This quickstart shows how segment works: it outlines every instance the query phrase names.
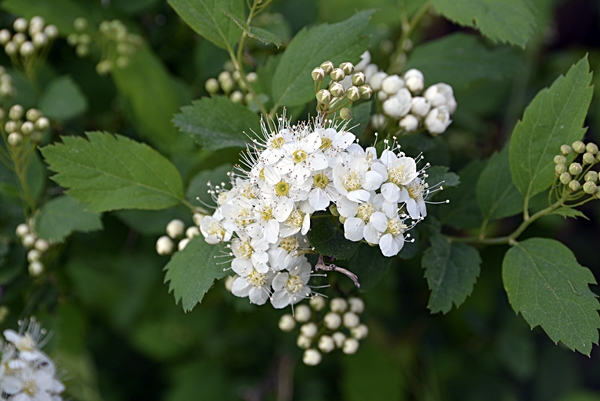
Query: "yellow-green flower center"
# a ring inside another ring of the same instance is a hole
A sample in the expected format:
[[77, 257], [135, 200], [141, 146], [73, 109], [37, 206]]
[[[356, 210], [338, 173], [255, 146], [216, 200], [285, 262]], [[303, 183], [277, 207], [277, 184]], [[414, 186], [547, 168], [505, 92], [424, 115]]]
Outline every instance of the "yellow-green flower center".
[[323, 189], [329, 184], [329, 180], [326, 174], [322, 173], [318, 173], [320, 174], [315, 175], [313, 179], [315, 187]]
[[301, 279], [297, 276], [293, 275], [289, 275], [289, 277], [285, 286], [287, 292], [292, 293], [292, 294], [300, 292], [304, 287], [304, 285]]
[[421, 199], [423, 196], [424, 189], [424, 185], [421, 185], [417, 183], [413, 183], [407, 186], [406, 185], [407, 192], [408, 190], [409, 195], [412, 199], [417, 200]]
[[261, 287], [265, 285], [267, 280], [267, 275], [259, 272], [255, 270], [253, 270], [253, 271], [246, 279], [249, 283], [255, 287]]
[[401, 186], [403, 181], [404, 183], [407, 177], [407, 171], [406, 173], [404, 167], [405, 166], [402, 165], [395, 167], [390, 170], [388, 176], [389, 176], [389, 180], [397, 185]]
[[280, 136], [273, 138], [270, 144], [270, 147], [275, 149], [280, 148], [285, 142], [284, 138]]
[[294, 210], [286, 221], [286, 224], [293, 227], [301, 227], [303, 222], [304, 217], [303, 213], [297, 210]]
[[299, 163], [305, 161], [307, 158], [307, 154], [304, 150], [300, 149], [297, 150], [292, 153], [292, 158], [294, 162], [295, 163]]
[[346, 190], [351, 191], [357, 190], [361, 188], [361, 182], [360, 177], [356, 172], [352, 171], [348, 173], [343, 177], [343, 184], [346, 189]]
[[290, 187], [288, 183], [284, 181], [281, 181], [275, 185], [275, 191], [277, 195], [282, 196], [286, 196], [289, 192]]
[[272, 219], [273, 217], [273, 211], [271, 207], [269, 206], [264, 206], [259, 212], [260, 216], [263, 221], [268, 221]]
[[282, 248], [289, 252], [291, 252], [299, 248], [299, 243], [298, 241], [295, 237], [291, 236], [293, 237], [287, 237], [282, 239], [280, 245]]
[[373, 204], [369, 203], [364, 203], [359, 206], [358, 211], [358, 217], [362, 219], [363, 221], [368, 222], [368, 221], [371, 216], [376, 210], [375, 206]]
[[248, 242], [241, 242], [239, 247], [238, 249], [238, 253], [239, 253], [241, 258], [245, 259], [249, 259], [252, 257], [253, 249], [250, 243]]
[[332, 142], [330, 138], [324, 137], [325, 138], [321, 138], [321, 144], [320, 149], [322, 150], [326, 150], [330, 148], [332, 144]]
[[400, 219], [397, 218], [389, 219], [387, 231], [388, 232], [394, 236], [398, 236], [402, 234], [407, 226], [402, 223]]

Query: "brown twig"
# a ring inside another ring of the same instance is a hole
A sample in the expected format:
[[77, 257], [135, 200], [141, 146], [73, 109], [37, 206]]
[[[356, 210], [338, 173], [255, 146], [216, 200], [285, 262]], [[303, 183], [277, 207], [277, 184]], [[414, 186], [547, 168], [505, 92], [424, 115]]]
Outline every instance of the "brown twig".
[[356, 275], [348, 270], [344, 268], [339, 267], [333, 264], [328, 265], [324, 263], [323, 255], [319, 255], [318, 263], [314, 266], [316, 271], [336, 271], [341, 273], [345, 275], [351, 279], [354, 283], [357, 288], [360, 288], [360, 284]]

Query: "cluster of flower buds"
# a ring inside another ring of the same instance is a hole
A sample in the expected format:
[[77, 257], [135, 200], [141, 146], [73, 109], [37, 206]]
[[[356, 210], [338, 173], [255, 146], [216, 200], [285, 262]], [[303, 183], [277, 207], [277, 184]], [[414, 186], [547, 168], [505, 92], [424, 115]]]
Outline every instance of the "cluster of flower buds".
[[67, 43], [75, 48], [77, 56], [81, 57], [85, 57], [89, 55], [90, 51], [90, 46], [92, 42], [92, 37], [88, 30], [88, 22], [85, 18], [79, 17], [74, 20], [73, 25], [76, 32], [71, 33], [67, 37]]
[[227, 62], [224, 67], [224, 70], [219, 74], [217, 78], [210, 78], [206, 81], [205, 86], [206, 91], [211, 95], [222, 94], [229, 97], [232, 102], [237, 103], [242, 103], [249, 105], [253, 103], [253, 95], [247, 92], [246, 82], [252, 84], [258, 80], [258, 76], [256, 72], [250, 72], [245, 75], [245, 82], [242, 78], [241, 74], [235, 70], [231, 62]]
[[63, 397], [59, 396], [66, 388], [56, 376], [56, 367], [53, 361], [40, 349], [47, 340], [47, 333], [35, 319], [31, 317], [30, 321], [19, 321], [19, 332], [12, 330], [4, 330], [4, 336], [7, 341], [3, 349], [0, 365], [0, 400], [42, 400], [61, 401]]
[[[24, 143], [36, 143], [40, 142], [43, 136], [43, 132], [50, 127], [50, 123], [48, 119], [42, 116], [42, 114], [38, 109], [32, 108], [26, 111], [22, 106], [17, 104], [12, 106], [9, 110], [8, 115], [8, 120], [4, 125], [4, 131], [6, 135], [6, 141], [11, 147], [16, 148]], [[0, 119], [3, 120], [5, 114], [3, 109], [0, 109]]]
[[7, 29], [0, 30], [0, 45], [4, 46], [5, 52], [16, 65], [21, 65], [23, 60], [29, 60], [41, 54], [43, 50], [47, 48], [58, 35], [58, 31], [55, 25], [46, 25], [44, 19], [38, 16], [33, 16], [29, 22], [23, 18], [17, 18], [13, 24], [14, 34]]
[[179, 240], [177, 247], [178, 250], [183, 250], [187, 245], [191, 239], [200, 234], [199, 227], [204, 215], [200, 213], [195, 213], [193, 216], [194, 225], [186, 228], [185, 223], [179, 219], [175, 219], [169, 222], [166, 227], [166, 231], [167, 235], [160, 237], [157, 241], [156, 246], [156, 250], [159, 255], [168, 255], [173, 253], [175, 249], [175, 240]]
[[[372, 95], [373, 91], [370, 86], [366, 83], [366, 78], [364, 73], [359, 71], [355, 71], [355, 66], [349, 62], [343, 62], [336, 67], [331, 61], [326, 61], [312, 71], [311, 75], [315, 83], [317, 106], [317, 112], [326, 114], [340, 111], [340, 117], [345, 120], [349, 120], [352, 116], [350, 109], [344, 107], [351, 103], [363, 99], [369, 99]], [[331, 78], [327, 89], [321, 89], [321, 87], [327, 77]]]
[[11, 75], [7, 73], [6, 69], [2, 66], [0, 66], [0, 101], [11, 97], [14, 93], [14, 89], [12, 85], [12, 79]]
[[[586, 194], [598, 199], [599, 192], [598, 183], [599, 183], [598, 172], [592, 169], [594, 165], [600, 163], [600, 154], [598, 146], [594, 143], [590, 142], [586, 144], [581, 141], [576, 141], [570, 146], [565, 144], [561, 146], [561, 154], [554, 157], [555, 169], [556, 174], [560, 182], [567, 187], [571, 193], [569, 201], [579, 197], [577, 195], [585, 196]], [[577, 160], [580, 155], [582, 160]]]
[[367, 50], [361, 57], [361, 61], [356, 67], [356, 71], [362, 71], [366, 78], [366, 82], [377, 94], [377, 98], [381, 105], [382, 114], [377, 114], [372, 117], [371, 123], [375, 129], [385, 128], [390, 120], [397, 121], [400, 128], [406, 132], [413, 132], [424, 126], [433, 135], [442, 134], [451, 123], [450, 117], [456, 109], [457, 104], [453, 94], [452, 87], [444, 83], [438, 83], [425, 89], [425, 81], [422, 72], [416, 69], [410, 69], [401, 76], [397, 75], [391, 75], [379, 70], [377, 65], [370, 63], [371, 57]]
[[308, 365], [314, 366], [320, 363], [322, 359], [321, 353], [328, 353], [340, 348], [344, 354], [353, 354], [359, 349], [359, 341], [365, 338], [368, 334], [368, 327], [360, 322], [360, 315], [364, 310], [364, 302], [359, 297], [352, 297], [347, 300], [343, 298], [334, 298], [328, 304], [323, 296], [313, 296], [309, 302], [310, 307], [304, 304], [296, 306], [293, 317], [290, 313], [280, 317], [279, 327], [282, 331], [291, 332], [295, 328], [297, 323], [301, 324], [297, 341], [297, 345], [304, 349], [303, 362]]
[[416, 160], [401, 153], [395, 143], [391, 147], [387, 141], [379, 158], [374, 147], [365, 149], [355, 142], [355, 136], [346, 130], [346, 125], [318, 118], [312, 122], [293, 125], [284, 117], [280, 118], [278, 128], [271, 129], [263, 121], [262, 128], [263, 139], [254, 139], [254, 144], [243, 157], [247, 169], [239, 168], [239, 173], [230, 173], [231, 189], [222, 184], [209, 190], [217, 206], [212, 216], [205, 216], [199, 228], [209, 244], [227, 242], [231, 252], [231, 268], [238, 276], [232, 285], [232, 294], [241, 297], [249, 297], [251, 303], [263, 305], [268, 299], [276, 309], [295, 304], [313, 293], [308, 283], [312, 266], [303, 254], [312, 253], [306, 235], [311, 225], [311, 216], [316, 212], [330, 210], [343, 226], [345, 238], [354, 242], [363, 240], [380, 248], [383, 255], [390, 257], [398, 254], [403, 246], [409, 230], [426, 216], [425, 200], [430, 191], [425, 181], [427, 165], [420, 169], [416, 167], [420, 159]]
[[48, 241], [38, 237], [32, 227], [31, 223], [22, 223], [17, 226], [16, 230], [16, 234], [19, 238], [23, 246], [28, 250], [27, 259], [29, 263], [28, 270], [31, 276], [36, 277], [43, 273], [45, 267], [42, 261], [45, 254], [50, 248], [52, 244]]

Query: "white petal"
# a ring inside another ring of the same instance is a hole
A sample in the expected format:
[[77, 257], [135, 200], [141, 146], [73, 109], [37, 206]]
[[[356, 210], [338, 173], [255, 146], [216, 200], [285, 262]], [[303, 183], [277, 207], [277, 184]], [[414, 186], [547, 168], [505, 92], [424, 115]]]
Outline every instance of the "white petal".
[[271, 299], [271, 303], [275, 309], [281, 309], [289, 305], [290, 301], [288, 294], [284, 291], [278, 291], [273, 294], [273, 295]]
[[365, 226], [365, 227], [363, 231], [365, 240], [370, 243], [373, 244], [378, 244], [380, 238], [381, 232], [376, 229], [371, 223], [370, 223]]
[[387, 228], [388, 222], [388, 220], [384, 213], [379, 211], [374, 213], [373, 213], [370, 218], [370, 222], [373, 226], [375, 228], [380, 232], [385, 232]]
[[246, 280], [241, 277], [238, 277], [234, 282], [232, 286], [232, 294], [239, 297], [247, 297], [252, 287]]
[[250, 302], [257, 305], [263, 305], [266, 301], [268, 299], [268, 295], [267, 291], [263, 288], [262, 287], [256, 288], [257, 287], [250, 289], [249, 296]]
[[344, 226], [344, 232], [345, 238], [355, 242], [363, 239], [363, 231], [365, 224], [362, 219], [353, 217], [354, 218], [349, 218], [345, 221]]
[[367, 190], [375, 190], [379, 188], [384, 180], [384, 177], [380, 176], [382, 175], [375, 171], [369, 171], [365, 173], [365, 179], [363, 182], [363, 188]]
[[324, 190], [320, 188], [316, 188], [310, 192], [309, 197], [309, 202], [312, 207], [316, 210], [325, 210], [329, 205], [330, 201], [326, 194]]
[[392, 203], [397, 203], [400, 198], [401, 189], [395, 184], [390, 182], [387, 183], [383, 184], [381, 187], [381, 193], [386, 201]]
[[235, 258], [232, 262], [231, 266], [233, 271], [239, 275], [243, 277], [247, 276], [252, 272], [253, 268], [251, 261], [239, 258]]
[[277, 221], [284, 222], [290, 215], [293, 210], [294, 203], [290, 198], [281, 197], [275, 202], [277, 202], [274, 208], [274, 215]]
[[416, 219], [420, 217], [418, 206], [416, 202], [412, 199], [406, 201], [406, 204], [408, 212], [411, 218]]
[[367, 190], [361, 189], [357, 190], [348, 192], [347, 197], [350, 201], [359, 202], [366, 202], [370, 199], [371, 195]]

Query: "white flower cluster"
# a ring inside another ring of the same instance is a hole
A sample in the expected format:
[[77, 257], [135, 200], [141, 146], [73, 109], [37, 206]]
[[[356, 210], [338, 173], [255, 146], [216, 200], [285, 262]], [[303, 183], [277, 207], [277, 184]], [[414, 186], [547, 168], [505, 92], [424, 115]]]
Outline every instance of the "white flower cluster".
[[27, 322], [20, 322], [21, 328], [19, 334], [13, 330], [5, 330], [4, 333], [7, 343], [4, 347], [0, 367], [0, 399], [8, 401], [59, 401], [63, 399], [60, 395], [66, 387], [56, 378], [56, 368], [54, 363], [45, 353], [40, 350], [45, 332], [33, 318]]
[[250, 298], [251, 303], [264, 304], [269, 298], [276, 309], [298, 302], [313, 293], [308, 285], [311, 265], [300, 251], [307, 242], [306, 235], [310, 228], [312, 214], [334, 205], [344, 226], [345, 237], [352, 241], [364, 241], [380, 247], [384, 256], [394, 256], [402, 249], [409, 226], [406, 221], [412, 218], [414, 225], [426, 215], [425, 198], [428, 193], [424, 170], [417, 170], [417, 161], [399, 152], [397, 148], [388, 146], [378, 159], [375, 147], [364, 149], [354, 142], [356, 137], [342, 126], [318, 121], [292, 126], [285, 118], [281, 118], [277, 130], [271, 131], [263, 124], [264, 141], [256, 141], [245, 157], [246, 170], [236, 176], [231, 175], [232, 189], [226, 190], [223, 185], [214, 188], [213, 197], [218, 205], [215, 212], [201, 221], [200, 229], [208, 243], [230, 242], [233, 259], [231, 267], [238, 276], [232, 286], [232, 293], [237, 296]]
[[13, 27], [16, 32], [14, 35], [7, 29], [0, 30], [0, 45], [4, 46], [5, 52], [15, 61], [17, 56], [28, 59], [37, 54], [40, 54], [46, 46], [58, 37], [58, 31], [55, 25], [46, 25], [44, 19], [39, 16], [33, 16], [29, 22], [23, 18], [18, 18], [13, 22]]
[[410, 69], [401, 76], [388, 74], [378, 70], [378, 66], [370, 63], [370, 54], [367, 50], [362, 56], [362, 61], [355, 67], [355, 71], [361, 71], [365, 74], [366, 82], [377, 95], [378, 100], [382, 103], [383, 114], [372, 115], [372, 123], [375, 129], [385, 127], [388, 117], [399, 121], [399, 126], [407, 132], [412, 132], [423, 126], [433, 135], [443, 134], [452, 121], [450, 117], [456, 109], [457, 104], [453, 94], [453, 90], [451, 86], [444, 83], [438, 83], [425, 89], [424, 75], [418, 69]]
[[[24, 143], [28, 144], [32, 142], [37, 143], [41, 141], [43, 137], [43, 132], [50, 127], [50, 121], [45, 117], [43, 117], [40, 110], [33, 108], [29, 109], [25, 112], [24, 108], [20, 105], [16, 104], [9, 109], [8, 116], [9, 120], [4, 125], [4, 130], [7, 135], [6, 140], [9, 145], [14, 148]], [[4, 109], [0, 108], [0, 120], [5, 119], [5, 113]]]
[[22, 223], [16, 227], [16, 235], [20, 238], [23, 245], [27, 250], [28, 248], [27, 258], [29, 265], [28, 269], [31, 276], [36, 277], [43, 273], [44, 267], [42, 260], [45, 253], [47, 252], [51, 245], [49, 241], [38, 237], [32, 228], [30, 224]]
[[305, 364], [313, 366], [319, 364], [322, 358], [321, 353], [329, 353], [336, 349], [341, 349], [344, 354], [353, 354], [359, 349], [359, 341], [365, 338], [368, 334], [368, 327], [360, 322], [360, 315], [364, 310], [364, 303], [361, 298], [353, 297], [348, 299], [340, 298], [334, 298], [329, 303], [329, 311], [325, 310], [326, 302], [322, 296], [315, 296], [310, 301], [310, 308], [306, 305], [300, 305], [296, 307], [294, 316], [287, 314], [280, 317], [279, 326], [282, 331], [289, 332], [295, 328], [297, 322], [302, 324], [297, 341], [297, 345], [305, 350], [303, 360]]

